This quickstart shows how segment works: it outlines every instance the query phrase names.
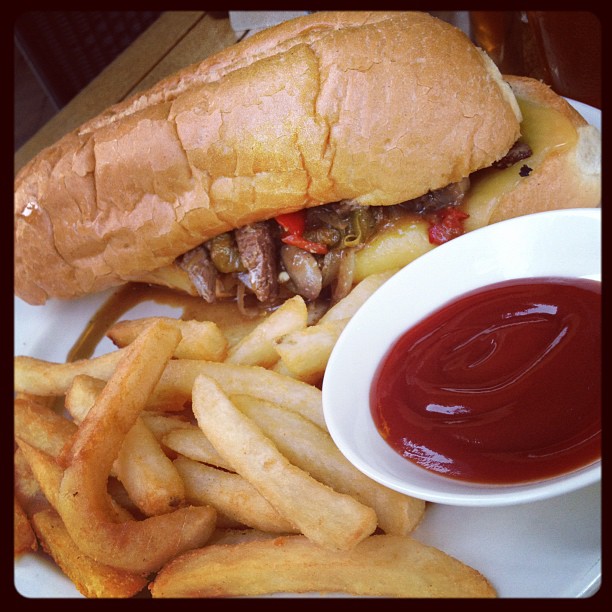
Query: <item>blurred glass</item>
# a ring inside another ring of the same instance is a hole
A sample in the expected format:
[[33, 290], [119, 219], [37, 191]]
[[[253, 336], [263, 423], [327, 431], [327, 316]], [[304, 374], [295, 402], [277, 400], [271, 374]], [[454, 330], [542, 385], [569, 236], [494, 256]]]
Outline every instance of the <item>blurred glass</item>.
[[583, 11], [470, 11], [471, 36], [475, 43], [487, 52], [503, 73], [534, 77], [542, 80], [551, 86], [558, 94], [601, 108], [601, 22], [596, 14]]

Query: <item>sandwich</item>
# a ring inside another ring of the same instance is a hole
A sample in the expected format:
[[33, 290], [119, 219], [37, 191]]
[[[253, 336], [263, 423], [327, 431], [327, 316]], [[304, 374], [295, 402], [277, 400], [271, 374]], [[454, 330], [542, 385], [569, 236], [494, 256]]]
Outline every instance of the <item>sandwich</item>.
[[226, 299], [271, 310], [296, 293], [318, 309], [336, 301], [367, 275], [400, 268], [432, 248], [471, 230], [512, 217], [550, 209], [599, 206], [601, 195], [601, 135], [566, 101], [538, 80], [501, 74], [492, 61], [460, 30], [423, 12], [319, 12], [267, 29], [199, 63], [186, 68], [103, 112], [37, 155], [18, 172], [15, 181], [15, 295], [31, 304], [43, 304], [50, 298], [71, 299], [133, 282], [171, 287], [211, 302]]

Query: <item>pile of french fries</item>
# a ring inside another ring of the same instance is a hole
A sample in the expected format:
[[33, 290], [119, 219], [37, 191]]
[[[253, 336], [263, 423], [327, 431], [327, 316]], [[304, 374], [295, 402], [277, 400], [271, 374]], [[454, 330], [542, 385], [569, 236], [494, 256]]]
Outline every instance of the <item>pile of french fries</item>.
[[360, 596], [407, 597], [494, 597], [494, 588], [478, 571], [411, 536], [427, 508], [424, 502], [392, 491], [366, 477], [346, 460], [327, 433], [322, 411], [320, 383], [334, 343], [351, 316], [388, 275], [374, 275], [364, 280], [314, 324], [309, 325], [306, 305], [299, 296], [291, 299], [231, 344], [214, 322], [159, 317], [118, 322], [107, 333], [117, 348], [106, 354], [69, 363], [51, 363], [29, 357], [15, 357], [15, 555], [44, 550], [87, 598], [125, 598], [148, 592], [154, 598], [255, 596], [279, 593], [342, 593]]

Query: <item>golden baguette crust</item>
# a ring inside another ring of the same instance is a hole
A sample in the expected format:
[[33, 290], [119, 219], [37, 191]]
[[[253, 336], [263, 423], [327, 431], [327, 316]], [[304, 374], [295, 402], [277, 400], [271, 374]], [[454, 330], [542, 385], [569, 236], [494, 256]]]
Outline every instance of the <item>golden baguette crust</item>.
[[41, 153], [21, 170], [15, 181], [15, 293], [32, 304], [43, 304], [48, 297], [70, 298], [118, 285], [171, 263], [179, 255], [223, 231], [292, 210], [348, 198], [367, 204], [395, 204], [456, 181], [502, 157], [519, 135], [518, 109], [512, 93], [488, 58], [459, 30], [424, 13], [317, 13], [268, 29], [104, 112]]

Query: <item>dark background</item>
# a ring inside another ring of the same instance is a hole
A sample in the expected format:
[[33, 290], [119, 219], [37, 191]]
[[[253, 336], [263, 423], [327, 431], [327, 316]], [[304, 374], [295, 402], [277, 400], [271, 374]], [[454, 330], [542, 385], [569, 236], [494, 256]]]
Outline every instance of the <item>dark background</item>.
[[14, 100], [15, 116], [14, 147], [15, 151], [91, 81], [162, 14], [158, 11], [32, 11], [21, 15], [14, 21]]

